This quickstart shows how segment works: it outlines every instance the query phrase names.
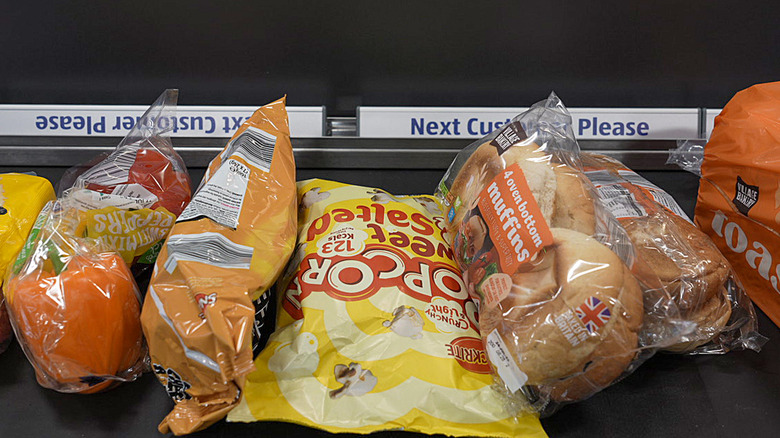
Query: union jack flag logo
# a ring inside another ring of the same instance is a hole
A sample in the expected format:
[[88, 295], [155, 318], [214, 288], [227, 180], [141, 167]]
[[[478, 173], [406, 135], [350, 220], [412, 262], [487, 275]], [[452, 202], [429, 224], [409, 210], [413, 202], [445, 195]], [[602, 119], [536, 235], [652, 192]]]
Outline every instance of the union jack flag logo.
[[597, 331], [607, 323], [611, 316], [611, 313], [608, 307], [600, 300], [594, 297], [588, 297], [584, 303], [575, 309], [575, 313], [588, 331], [591, 334]]

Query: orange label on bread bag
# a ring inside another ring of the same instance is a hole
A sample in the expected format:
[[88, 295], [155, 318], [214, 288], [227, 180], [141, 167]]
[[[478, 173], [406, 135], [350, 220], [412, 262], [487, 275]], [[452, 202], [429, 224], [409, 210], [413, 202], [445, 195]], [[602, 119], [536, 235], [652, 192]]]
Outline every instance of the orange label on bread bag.
[[[492, 242], [497, 252], [497, 258], [503, 272], [514, 272], [522, 264], [530, 260], [544, 247], [552, 243], [552, 234], [527, 183], [523, 172], [518, 164], [513, 164], [496, 176], [480, 194], [478, 204], [480, 215], [473, 215], [466, 224], [467, 230], [473, 233], [486, 230], [488, 235], [482, 244], [483, 249]], [[482, 225], [476, 222], [484, 221]]]

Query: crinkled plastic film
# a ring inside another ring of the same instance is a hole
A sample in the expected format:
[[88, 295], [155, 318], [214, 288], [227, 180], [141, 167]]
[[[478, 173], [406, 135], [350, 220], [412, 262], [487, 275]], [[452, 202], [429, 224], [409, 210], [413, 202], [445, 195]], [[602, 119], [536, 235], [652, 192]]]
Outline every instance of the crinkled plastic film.
[[35, 370], [37, 379], [42, 386], [62, 392], [94, 393], [108, 389], [121, 382], [132, 381], [141, 375], [145, 367], [146, 349], [140, 325], [140, 294], [128, 267], [118, 254], [87, 239], [74, 237], [73, 230], [77, 220], [72, 211], [62, 209], [59, 202], [50, 202], [42, 211], [24, 248], [13, 266], [4, 286], [7, 307], [16, 337]]
[[682, 319], [695, 324], [695, 329], [683, 335], [679, 343], [666, 347], [667, 351], [695, 354], [710, 353], [723, 353], [736, 349], [753, 349], [758, 351], [765, 340], [757, 331], [756, 315], [751, 302], [745, 293], [730, 265], [707, 235], [696, 227], [672, 198], [667, 193], [635, 173], [618, 161], [602, 155], [583, 153], [582, 164], [604, 202], [616, 207], [613, 212], [627, 231], [639, 255], [659, 278], [676, 303]]
[[204, 428], [222, 418], [238, 403], [246, 376], [253, 368], [253, 334], [259, 333], [268, 299], [266, 292], [281, 273], [295, 245], [297, 220], [296, 207], [295, 167], [284, 98], [260, 108], [240, 127], [223, 150], [210, 164], [198, 190], [175, 224], [159, 255], [144, 304], [142, 322], [149, 346], [153, 370], [176, 405], [159, 426], [161, 431], [185, 434]]
[[183, 211], [191, 197], [191, 185], [189, 176], [183, 161], [171, 144], [170, 137], [175, 121], [178, 90], [170, 89], [162, 93], [158, 98], [136, 122], [128, 134], [110, 154], [99, 156], [89, 164], [69, 169], [60, 181], [59, 190], [63, 208], [78, 210], [79, 222], [75, 232], [78, 236], [94, 239], [118, 252], [133, 271], [140, 284], [145, 285], [148, 280], [148, 275], [163, 242], [178, 215]]
[[562, 404], [581, 400], [626, 376], [660, 347], [675, 343], [686, 326], [679, 319], [678, 310], [658, 278], [639, 261], [627, 233], [599, 200], [594, 187], [581, 171], [579, 148], [573, 134], [570, 115], [554, 93], [485, 138], [477, 141], [460, 152], [438, 187], [437, 195], [443, 200], [453, 240], [453, 250], [470, 293], [480, 304], [480, 329], [497, 381], [512, 398], [527, 397], [534, 409], [547, 416]]
[[9, 265], [13, 263], [26, 241], [36, 219], [40, 211], [47, 202], [54, 200], [54, 191], [50, 182], [44, 178], [26, 174], [12, 173], [8, 174], [0, 174], [0, 353], [5, 351], [13, 336], [11, 325], [8, 316], [2, 291], [3, 279]]
[[526, 413], [516, 419], [500, 394], [491, 388], [493, 382], [477, 327], [476, 307], [467, 294], [443, 232], [444, 222], [437, 200], [430, 196], [395, 196], [378, 189], [317, 179], [299, 182], [299, 239], [297, 249], [277, 288], [279, 299], [277, 329], [263, 352], [255, 359], [256, 370], [248, 376], [242, 402], [228, 415], [228, 421], [288, 421], [334, 432], [365, 433], [386, 430], [402, 430], [454, 436], [545, 436], [536, 415]]
[[669, 151], [669, 156], [667, 160], [667, 164], [674, 164], [689, 172], [693, 173], [701, 177], [701, 167], [704, 157], [704, 147], [707, 140], [681, 140], [677, 142], [677, 148]]

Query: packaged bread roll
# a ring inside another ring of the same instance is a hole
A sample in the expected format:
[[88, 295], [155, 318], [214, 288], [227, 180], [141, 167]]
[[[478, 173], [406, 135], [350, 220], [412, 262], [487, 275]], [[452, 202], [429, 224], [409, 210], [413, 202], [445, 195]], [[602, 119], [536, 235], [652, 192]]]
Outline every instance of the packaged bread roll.
[[735, 349], [748, 348], [758, 350], [763, 342], [758, 334], [754, 309], [730, 265], [707, 235], [698, 229], [670, 195], [614, 159], [599, 154], [583, 153], [581, 158], [586, 174], [596, 187], [599, 195], [625, 228], [634, 245], [638, 256], [658, 277], [677, 305], [681, 318], [694, 324], [691, 331], [684, 333], [679, 342], [664, 348], [669, 351], [684, 353], [722, 353]]
[[204, 428], [222, 418], [238, 403], [246, 376], [253, 368], [253, 336], [257, 342], [264, 321], [269, 298], [266, 292], [279, 276], [293, 249], [297, 230], [295, 168], [284, 98], [260, 108], [239, 128], [223, 150], [210, 164], [198, 190], [175, 224], [158, 257], [144, 304], [141, 320], [149, 347], [153, 370], [175, 404], [174, 409], [158, 427], [162, 433], [186, 434]]
[[624, 230], [602, 205], [577, 161], [579, 150], [571, 128], [571, 117], [555, 94], [488, 136], [467, 147], [457, 157], [440, 184], [438, 193], [448, 208], [446, 215], [453, 241], [453, 252], [462, 270], [465, 285], [480, 308], [480, 330], [492, 367], [507, 393], [526, 395], [536, 409], [551, 414], [560, 403], [584, 399], [620, 378], [649, 356], [660, 342], [673, 338], [671, 334], [655, 332], [666, 328], [658, 322], [675, 313], [674, 305], [651, 272], [634, 267], [635, 254]]

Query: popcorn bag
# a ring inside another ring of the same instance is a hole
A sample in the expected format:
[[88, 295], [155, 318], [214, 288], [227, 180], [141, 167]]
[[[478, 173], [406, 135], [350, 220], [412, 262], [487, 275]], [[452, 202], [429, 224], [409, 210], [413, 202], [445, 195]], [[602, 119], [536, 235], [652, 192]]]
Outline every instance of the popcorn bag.
[[221, 419], [238, 403], [246, 376], [253, 368], [254, 353], [265, 343], [264, 325], [270, 299], [267, 291], [281, 273], [294, 248], [296, 232], [296, 210], [295, 167], [284, 97], [258, 109], [236, 132], [220, 154], [211, 162], [193, 199], [179, 217], [160, 252], [145, 300], [141, 319], [149, 347], [153, 370], [176, 405], [159, 426], [160, 431], [184, 434], [200, 430]]
[[9, 173], [11, 174], [0, 174], [0, 353], [6, 349], [12, 338], [13, 333], [8, 316], [2, 291], [3, 280], [8, 267], [15, 261], [18, 254], [24, 245], [39, 213], [48, 202], [54, 200], [54, 191], [50, 182], [44, 178], [26, 174]]
[[571, 116], [554, 93], [490, 135], [463, 149], [443, 178], [436, 195], [445, 203], [448, 228], [452, 234], [454, 258], [462, 269], [466, 289], [479, 305], [480, 330], [492, 368], [505, 393], [515, 398], [528, 398], [535, 410], [549, 415], [562, 404], [586, 398], [630, 373], [659, 347], [677, 342], [681, 328], [677, 309], [657, 276], [637, 262], [636, 253], [624, 229], [602, 204], [579, 164], [579, 149], [571, 128]]
[[241, 402], [228, 416], [229, 421], [287, 421], [335, 432], [364, 433], [394, 429], [455, 436], [545, 436], [535, 415], [525, 415], [516, 420], [503, 397], [491, 388], [492, 379], [478, 330], [476, 306], [469, 298], [443, 233], [444, 223], [437, 200], [430, 196], [394, 196], [380, 190], [317, 179], [298, 183], [299, 207], [298, 246], [285, 274], [278, 283], [278, 305], [277, 329], [255, 362], [256, 370], [248, 376]]
[[[780, 254], [777, 250], [780, 246], [780, 127], [780, 81], [753, 86], [736, 94], [716, 118], [713, 131], [705, 147], [700, 170], [701, 177], [695, 213], [695, 222], [715, 243], [737, 272], [748, 295], [776, 324], [780, 326]], [[670, 159], [690, 158], [680, 150]]]

